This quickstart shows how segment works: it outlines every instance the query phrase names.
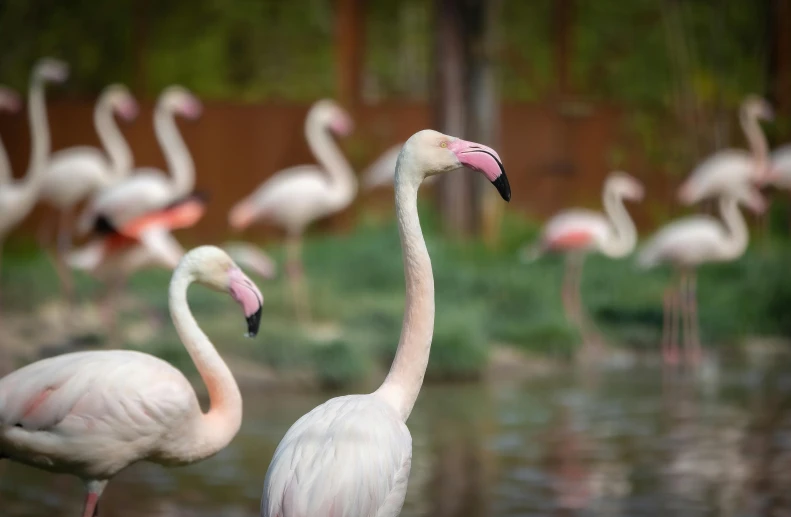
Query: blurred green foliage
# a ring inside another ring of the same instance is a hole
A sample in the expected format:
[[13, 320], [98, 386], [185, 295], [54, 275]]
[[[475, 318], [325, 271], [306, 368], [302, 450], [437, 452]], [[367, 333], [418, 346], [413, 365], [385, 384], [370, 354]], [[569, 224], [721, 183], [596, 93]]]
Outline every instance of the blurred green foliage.
[[[137, 0], [98, 2], [91, 0], [38, 1], [6, 0], [0, 4], [0, 79], [20, 89], [25, 85], [31, 64], [40, 56], [53, 55], [66, 59], [75, 68], [68, 87], [77, 94], [93, 94], [113, 80], [143, 86], [151, 96], [170, 83], [181, 83], [207, 98], [308, 100], [334, 93], [334, 5], [331, 0], [257, 1], [195, 0], [188, 2]], [[746, 92], [764, 91], [767, 49], [767, 3], [738, 0], [673, 1], [669, 0], [598, 0], [574, 3], [569, 60], [574, 92], [591, 97], [653, 108], [670, 106], [678, 91], [689, 91], [702, 103], [722, 102], [733, 107]], [[432, 0], [367, 0], [365, 26], [364, 94], [369, 98], [427, 98], [431, 76], [434, 13]], [[553, 0], [503, 0], [498, 37], [501, 49], [499, 61], [503, 98], [511, 100], [542, 100], [555, 87], [557, 31], [553, 19]]]

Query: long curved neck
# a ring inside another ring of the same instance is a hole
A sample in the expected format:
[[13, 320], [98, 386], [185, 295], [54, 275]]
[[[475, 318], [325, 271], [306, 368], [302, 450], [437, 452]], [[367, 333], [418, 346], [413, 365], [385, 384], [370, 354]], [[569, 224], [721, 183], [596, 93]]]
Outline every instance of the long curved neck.
[[114, 118], [113, 111], [113, 107], [107, 102], [99, 101], [94, 109], [94, 123], [100, 140], [110, 159], [112, 171], [112, 178], [107, 178], [116, 181], [120, 180], [127, 176], [131, 169], [132, 165], [132, 157], [130, 149]]
[[239, 430], [242, 419], [242, 399], [239, 389], [231, 372], [204, 332], [200, 329], [188, 306], [187, 299], [187, 289], [194, 279], [188, 267], [178, 267], [174, 273], [169, 290], [169, 303], [171, 316], [178, 334], [194, 363], [207, 388], [210, 402], [209, 411], [202, 415], [200, 423], [189, 428], [193, 435], [184, 437], [185, 443], [189, 443], [191, 458], [185, 459], [197, 459], [207, 457], [219, 451], [229, 443]]
[[735, 259], [741, 256], [747, 248], [749, 238], [747, 226], [744, 218], [739, 208], [735, 199], [731, 197], [722, 197], [719, 202], [719, 207], [721, 216], [728, 234], [726, 238], [721, 244], [720, 252], [723, 260]]
[[335, 201], [335, 205], [344, 206], [353, 199], [357, 191], [357, 180], [350, 165], [345, 157], [325, 126], [317, 121], [309, 119], [305, 128], [306, 139], [313, 154], [317, 160], [327, 172], [330, 178], [330, 188], [328, 193]]
[[13, 176], [7, 152], [2, 140], [0, 140], [0, 185], [8, 184], [13, 180]]
[[172, 176], [173, 193], [178, 197], [188, 195], [194, 188], [194, 163], [187, 147], [178, 129], [173, 112], [165, 107], [158, 104], [155, 114], [155, 131], [167, 163], [168, 168]]
[[417, 195], [419, 184], [414, 174], [401, 174], [397, 172], [395, 186], [396, 212], [402, 249], [406, 286], [405, 311], [399, 343], [391, 369], [385, 380], [376, 393], [392, 405], [405, 421], [410, 414], [421, 388], [429, 358], [431, 342], [433, 337], [435, 305], [434, 298], [434, 282], [430, 259], [420, 225], [417, 207]]
[[759, 171], [761, 171], [768, 166], [769, 160], [769, 151], [767, 139], [756, 116], [743, 112], [739, 115], [742, 128]]
[[607, 188], [603, 195], [603, 204], [614, 231], [612, 237], [603, 243], [601, 251], [606, 255], [613, 258], [619, 258], [627, 255], [634, 249], [637, 239], [637, 234], [635, 226], [629, 214], [623, 204], [622, 198]]
[[21, 191], [25, 201], [29, 203], [34, 202], [40, 186], [46, 175], [46, 165], [50, 151], [50, 135], [47, 118], [44, 80], [34, 76], [29, 93], [29, 116], [31, 132], [31, 153], [27, 171], [24, 179], [20, 181]]

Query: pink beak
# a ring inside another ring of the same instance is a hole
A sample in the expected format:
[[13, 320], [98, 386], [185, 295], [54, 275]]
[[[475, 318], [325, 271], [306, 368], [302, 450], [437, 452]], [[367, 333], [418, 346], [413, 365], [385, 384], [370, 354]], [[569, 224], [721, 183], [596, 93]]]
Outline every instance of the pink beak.
[[510, 202], [511, 192], [509, 183], [502, 164], [502, 161], [496, 151], [489, 147], [460, 139], [455, 139], [449, 144], [448, 148], [454, 153], [461, 164], [471, 169], [482, 173], [497, 189], [503, 199]]
[[254, 337], [258, 332], [261, 320], [263, 301], [263, 296], [257, 286], [238, 268], [233, 268], [229, 274], [230, 284], [229, 288], [231, 296], [241, 305], [248, 325], [248, 337]]

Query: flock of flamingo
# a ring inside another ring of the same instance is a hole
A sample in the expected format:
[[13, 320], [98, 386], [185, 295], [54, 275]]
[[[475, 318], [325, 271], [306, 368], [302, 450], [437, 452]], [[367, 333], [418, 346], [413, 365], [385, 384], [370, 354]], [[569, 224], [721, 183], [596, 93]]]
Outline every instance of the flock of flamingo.
[[[145, 459], [168, 466], [187, 464], [208, 458], [227, 446], [238, 432], [243, 418], [242, 398], [234, 376], [192, 314], [187, 301], [187, 289], [193, 282], [230, 295], [241, 307], [250, 338], [257, 334], [265, 298], [236, 262], [254, 263], [268, 275], [274, 267], [251, 247], [240, 243], [222, 248], [204, 245], [185, 252], [170, 232], [196, 223], [205, 211], [205, 199], [194, 191], [194, 165], [173, 116], [198, 117], [202, 105], [184, 88], [172, 86], [161, 94], [155, 109], [155, 130], [170, 170], [134, 169], [132, 157], [112, 115], [130, 118], [138, 111], [133, 97], [121, 86], [109, 86], [96, 104], [95, 121], [104, 149], [81, 147], [50, 154], [44, 84], [65, 81], [69, 69], [59, 61], [44, 58], [32, 71], [29, 106], [33, 148], [25, 179], [14, 180], [5, 161], [0, 161], [0, 236], [5, 236], [41, 199], [60, 209], [56, 258], [66, 293], [70, 290], [69, 269], [84, 269], [108, 280], [124, 278], [141, 267], [156, 265], [173, 269], [168, 295], [171, 320], [207, 388], [210, 404], [204, 413], [193, 388], [179, 369], [149, 354], [117, 349], [68, 353], [29, 364], [0, 379], [0, 457], [56, 473], [72, 473], [86, 482], [83, 517], [98, 516], [98, 502], [110, 478], [129, 465]], [[406, 287], [405, 310], [395, 359], [382, 385], [370, 394], [335, 397], [302, 416], [286, 433], [272, 457], [263, 484], [260, 514], [267, 517], [334, 516], [398, 516], [405, 498], [412, 457], [411, 436], [406, 424], [423, 383], [433, 337], [435, 306], [433, 274], [416, 204], [421, 182], [466, 167], [482, 174], [508, 202], [511, 191], [499, 154], [490, 147], [424, 129], [373, 164], [363, 183], [368, 187], [393, 181]], [[690, 361], [699, 355], [695, 315], [694, 268], [704, 262], [738, 258], [747, 245], [747, 232], [738, 204], [760, 211], [764, 205], [757, 187], [769, 181], [781, 185], [791, 159], [789, 147], [770, 158], [758, 121], [772, 115], [768, 105], [760, 99], [748, 98], [742, 109], [742, 120], [752, 151], [724, 150], [703, 163], [681, 189], [682, 202], [693, 203], [710, 196], [719, 197], [722, 220], [700, 216], [677, 221], [660, 230], [640, 251], [640, 263], [648, 267], [667, 261], [679, 269], [679, 284], [667, 290], [664, 355], [667, 362], [677, 361], [676, 320], [681, 317]], [[310, 319], [301, 265], [301, 238], [310, 222], [348, 207], [358, 190], [354, 173], [330, 134], [347, 135], [353, 122], [336, 103], [324, 100], [316, 103], [307, 116], [305, 134], [319, 165], [296, 167], [276, 174], [230, 210], [229, 224], [239, 229], [263, 218], [283, 227], [287, 236], [289, 273], [300, 318]], [[579, 209], [562, 213], [549, 222], [534, 252], [567, 251], [570, 258], [564, 297], [571, 314], [582, 314], [579, 293], [581, 256], [593, 250], [611, 257], [624, 257], [635, 249], [638, 234], [622, 202], [641, 200], [644, 189], [635, 179], [617, 171], [608, 178], [603, 193], [607, 216]], [[71, 250], [72, 210], [83, 200], [88, 203], [74, 225], [76, 233], [93, 236], [87, 245]], [[14, 109], [20, 103], [9, 90], [0, 90], [0, 107]]]
[[[732, 149], [721, 150], [708, 157], [695, 168], [679, 189], [678, 198], [685, 205], [692, 205], [707, 199], [718, 199], [720, 218], [703, 215], [690, 216], [673, 221], [661, 228], [643, 244], [638, 253], [638, 264], [645, 269], [667, 263], [676, 270], [676, 280], [666, 290], [663, 309], [662, 356], [665, 364], [674, 365], [683, 360], [695, 366], [701, 359], [702, 353], [699, 337], [695, 270], [704, 263], [733, 261], [741, 257], [747, 249], [749, 236], [747, 225], [739, 207], [743, 206], [758, 214], [766, 210], [766, 203], [759, 189], [767, 185], [791, 189], [791, 144], [783, 146], [771, 153], [760, 122], [773, 120], [773, 109], [764, 99], [752, 95], [745, 98], [740, 108], [740, 122], [750, 150]], [[523, 250], [523, 258], [528, 261], [536, 259], [546, 252], [566, 253], [566, 271], [563, 289], [563, 299], [568, 317], [590, 335], [590, 325], [580, 303], [580, 274], [585, 253], [596, 252], [611, 258], [623, 258], [634, 252], [637, 246], [637, 231], [622, 201], [641, 201], [644, 195], [644, 188], [635, 178], [619, 171], [610, 174], [604, 184], [603, 199], [606, 214], [580, 209], [565, 210], [547, 221], [537, 244]], [[595, 336], [591, 341], [593, 348], [601, 345]], [[679, 335], [685, 353], [680, 352]]]

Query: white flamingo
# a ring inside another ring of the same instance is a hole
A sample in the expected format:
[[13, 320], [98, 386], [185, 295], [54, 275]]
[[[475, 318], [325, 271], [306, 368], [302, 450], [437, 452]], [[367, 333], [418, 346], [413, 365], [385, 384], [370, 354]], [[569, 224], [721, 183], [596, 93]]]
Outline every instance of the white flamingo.
[[504, 199], [510, 200], [510, 188], [497, 153], [490, 148], [425, 129], [413, 135], [405, 144], [399, 157], [395, 177], [395, 199], [406, 281], [406, 305], [401, 336], [393, 364], [387, 377], [379, 389], [370, 394], [343, 396], [329, 400], [302, 417], [290, 428], [276, 449], [265, 479], [261, 508], [262, 517], [321, 517], [337, 515], [390, 517], [398, 515], [404, 501], [411, 464], [412, 440], [406, 423], [420, 390], [428, 361], [434, 321], [434, 289], [431, 262], [421, 230], [417, 208], [418, 188], [425, 177], [458, 169], [465, 166], [483, 173], [497, 188]]
[[[701, 192], [708, 192], [712, 195], [726, 190], [730, 191], [731, 186], [752, 183], [761, 184], [772, 180], [773, 176], [767, 140], [760, 124], [761, 119], [766, 121], [774, 119], [773, 111], [768, 102], [758, 96], [750, 95], [742, 103], [740, 110], [740, 122], [750, 148], [749, 152], [739, 149], [728, 149], [717, 151], [695, 167], [686, 180], [689, 189]], [[689, 204], [691, 196], [683, 188], [679, 195], [682, 202]]]
[[[744, 185], [734, 184], [731, 190], [723, 190], [719, 199], [720, 220], [707, 215], [698, 215], [682, 218], [668, 224], [655, 233], [642, 247], [638, 256], [638, 263], [645, 268], [651, 268], [661, 264], [671, 264], [676, 271], [677, 281], [665, 291], [663, 313], [662, 356], [666, 363], [675, 364], [680, 360], [676, 335], [681, 332], [688, 361], [696, 365], [701, 358], [698, 320], [695, 270], [700, 265], [711, 262], [725, 262], [735, 260], [742, 256], [748, 246], [749, 236], [746, 223], [738, 205], [742, 204], [757, 213], [762, 213], [766, 205], [759, 192], [750, 184]], [[686, 203], [694, 203], [709, 195], [709, 190], [686, 188], [682, 200]]]
[[[18, 94], [14, 91], [4, 86], [0, 85], [0, 111], [15, 113], [20, 110], [21, 102]], [[12, 171], [6, 150], [0, 139], [0, 185], [4, 185], [13, 181]]]
[[773, 175], [771, 183], [777, 187], [782, 189], [791, 190], [791, 144], [787, 144], [778, 148], [773, 151], [770, 158], [772, 163]]
[[235, 230], [242, 230], [257, 220], [267, 220], [283, 228], [287, 235], [287, 271], [292, 287], [297, 315], [304, 322], [309, 322], [310, 318], [306, 289], [304, 285], [301, 251], [302, 237], [308, 225], [317, 220], [339, 212], [349, 206], [357, 193], [357, 181], [348, 162], [330, 135], [329, 130], [340, 136], [350, 133], [353, 124], [347, 113], [332, 100], [320, 100], [313, 105], [307, 116], [305, 124], [305, 136], [312, 152], [320, 165], [306, 165], [288, 168], [275, 174], [256, 189], [253, 193], [236, 204], [229, 213], [229, 223]]
[[165, 361], [144, 353], [123, 350], [76, 352], [42, 360], [17, 370], [0, 380], [0, 456], [49, 471], [73, 474], [85, 480], [87, 492], [83, 517], [97, 516], [98, 500], [110, 479], [121, 470], [136, 461], [147, 460], [168, 466], [193, 463], [212, 456], [229, 444], [239, 430], [242, 419], [242, 398], [232, 374], [189, 310], [187, 299], [187, 287], [195, 281], [217, 291], [229, 293], [242, 307], [250, 336], [257, 334], [263, 303], [262, 294], [225, 252], [213, 246], [203, 246], [186, 253], [173, 274], [169, 291], [169, 305], [174, 325], [206, 386], [210, 401], [209, 411], [204, 414], [193, 388], [181, 372]]
[[156, 168], [148, 167], [134, 169], [131, 177], [116, 183], [100, 191], [92, 200], [79, 219], [77, 229], [80, 234], [85, 234], [94, 229], [107, 223], [116, 228], [124, 226], [127, 222], [147, 213], [161, 209], [173, 202], [189, 195], [194, 188], [195, 178], [194, 164], [188, 149], [179, 133], [174, 116], [179, 114], [187, 118], [194, 119], [200, 115], [202, 108], [200, 102], [187, 90], [179, 86], [170, 86], [162, 92], [155, 107], [154, 122], [155, 131], [167, 163], [171, 176]]
[[[395, 169], [398, 156], [403, 145], [403, 141], [389, 148], [376, 159], [365, 169], [361, 172], [361, 184], [365, 190], [370, 190], [392, 184], [394, 179]], [[432, 184], [436, 179], [436, 177], [430, 177], [425, 179], [425, 184]]]
[[94, 125], [104, 149], [87, 146], [72, 147], [55, 152], [50, 157], [45, 178], [41, 188], [40, 200], [56, 208], [60, 213], [57, 235], [57, 245], [56, 264], [64, 291], [69, 300], [72, 296], [72, 283], [69, 269], [63, 263], [63, 256], [71, 246], [70, 228], [72, 211], [77, 204], [87, 199], [102, 189], [125, 178], [132, 168], [132, 154], [112, 115], [117, 114], [126, 121], [134, 119], [138, 110], [137, 103], [125, 86], [116, 84], [105, 88], [95, 105], [94, 114]]
[[594, 339], [593, 334], [586, 331], [587, 325], [582, 307], [580, 289], [583, 261], [587, 253], [596, 252], [615, 259], [627, 256], [634, 250], [637, 240], [636, 228], [623, 203], [624, 200], [641, 201], [644, 195], [644, 189], [641, 183], [626, 173], [617, 171], [610, 174], [605, 181], [602, 196], [606, 214], [584, 209], [575, 209], [565, 210], [554, 216], [545, 224], [537, 244], [526, 250], [525, 258], [533, 260], [546, 253], [566, 253], [566, 267], [563, 284], [562, 293], [564, 304], [568, 317], [579, 324], [587, 340]]
[[273, 279], [277, 273], [277, 266], [274, 260], [266, 253], [258, 247], [250, 243], [234, 241], [223, 244], [222, 247], [234, 260], [244, 268], [254, 273], [264, 279]]
[[26, 217], [34, 206], [46, 172], [45, 168], [50, 148], [50, 141], [46, 109], [46, 103], [44, 86], [46, 82], [63, 82], [69, 74], [66, 63], [45, 57], [36, 64], [31, 74], [29, 94], [29, 115], [31, 131], [31, 155], [27, 172], [24, 179], [9, 181], [0, 185], [0, 259], [2, 255], [2, 245], [8, 233]]

